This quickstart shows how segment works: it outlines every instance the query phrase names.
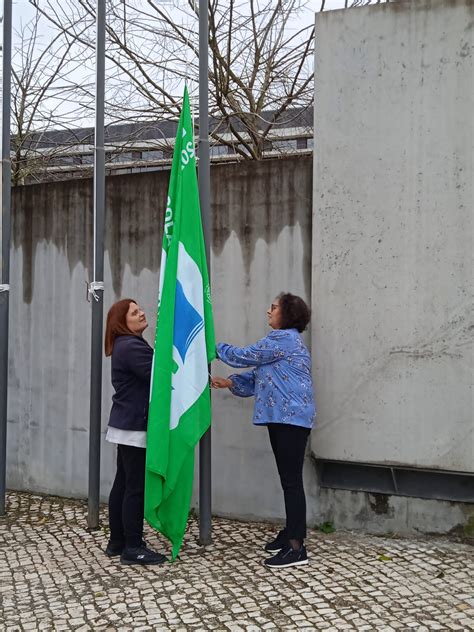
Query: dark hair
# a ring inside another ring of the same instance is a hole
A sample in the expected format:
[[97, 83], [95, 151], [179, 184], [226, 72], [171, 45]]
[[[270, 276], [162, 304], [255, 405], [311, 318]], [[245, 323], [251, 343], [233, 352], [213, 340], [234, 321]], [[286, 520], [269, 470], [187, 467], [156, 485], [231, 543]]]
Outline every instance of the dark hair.
[[110, 356], [112, 354], [114, 342], [117, 336], [124, 335], [135, 335], [128, 328], [126, 324], [126, 316], [131, 303], [136, 303], [135, 299], [125, 298], [113, 304], [109, 310], [107, 316], [105, 338], [104, 347], [106, 356]]
[[310, 321], [311, 311], [303, 299], [290, 293], [280, 293], [277, 297], [279, 302], [281, 317], [281, 329], [286, 329], [295, 328], [300, 332], [304, 331]]

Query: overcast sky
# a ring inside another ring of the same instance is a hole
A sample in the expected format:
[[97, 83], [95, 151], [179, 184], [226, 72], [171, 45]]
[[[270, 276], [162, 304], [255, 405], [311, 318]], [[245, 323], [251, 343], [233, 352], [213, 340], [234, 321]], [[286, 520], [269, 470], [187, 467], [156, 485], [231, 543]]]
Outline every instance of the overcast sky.
[[[35, 13], [35, 10], [27, 0], [13, 0], [13, 50], [15, 50], [15, 43], [20, 38], [14, 33], [31, 20]], [[302, 25], [306, 25], [312, 21], [312, 14], [319, 10], [321, 5], [321, 0], [313, 0], [308, 5], [307, 11], [306, 11], [290, 25], [290, 29], [299, 29]], [[340, 9], [344, 7], [344, 0], [326, 0], [325, 6], [325, 10], [329, 10]], [[49, 28], [46, 20], [41, 20], [41, 28], [44, 29], [43, 34], [43, 41], [49, 39], [48, 34]], [[79, 83], [83, 83], [86, 79], [85, 69], [79, 71], [80, 75], [74, 75], [74, 80]], [[197, 81], [190, 85], [191, 98], [197, 97]], [[188, 0], [175, 0], [175, 4], [187, 4]], [[80, 125], [92, 124], [93, 118], [90, 121], [82, 120]], [[93, 76], [93, 68], [89, 68], [89, 82], [91, 79], [90, 72]], [[0, 16], [3, 9], [3, 1], [0, 7]], [[0, 28], [0, 42], [3, 34]], [[58, 0], [58, 6], [62, 5], [60, 0]], [[196, 39], [199, 34], [196, 33]]]

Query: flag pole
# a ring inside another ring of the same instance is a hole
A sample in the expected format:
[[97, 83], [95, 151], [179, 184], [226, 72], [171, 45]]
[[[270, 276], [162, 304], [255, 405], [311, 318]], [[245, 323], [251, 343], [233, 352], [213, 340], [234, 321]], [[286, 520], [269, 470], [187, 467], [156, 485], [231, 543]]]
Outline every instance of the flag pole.
[[101, 409], [102, 387], [103, 310], [104, 240], [105, 192], [104, 108], [105, 90], [105, 17], [106, 9], [105, 0], [97, 0], [96, 32], [96, 92], [94, 160], [94, 200], [93, 281], [90, 285], [89, 293], [92, 304], [91, 369], [90, 392], [89, 470], [88, 491], [88, 526], [91, 530], [99, 527], [100, 473]]
[[[199, 158], [198, 173], [200, 204], [208, 270], [211, 279], [210, 268], [211, 218], [210, 211], [210, 173], [209, 140], [208, 89], [208, 0], [199, 0], [199, 141], [198, 154]], [[212, 543], [211, 508], [211, 426], [200, 440], [199, 449], [199, 542], [203, 545], [208, 545]]]
[[0, 223], [1, 246], [2, 250], [0, 262], [0, 515], [4, 515], [6, 511], [6, 457], [7, 423], [8, 367], [9, 307], [10, 257], [11, 227], [11, 166], [10, 143], [10, 113], [11, 91], [11, 57], [12, 35], [12, 0], [4, 0], [3, 5], [2, 98], [2, 159], [1, 182], [1, 195], [2, 215]]

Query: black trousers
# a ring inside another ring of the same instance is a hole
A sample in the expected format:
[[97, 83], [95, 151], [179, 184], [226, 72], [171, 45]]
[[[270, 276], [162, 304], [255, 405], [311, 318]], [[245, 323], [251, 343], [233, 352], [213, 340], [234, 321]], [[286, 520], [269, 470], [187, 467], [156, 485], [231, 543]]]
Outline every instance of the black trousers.
[[303, 482], [303, 466], [306, 444], [310, 433], [310, 429], [289, 424], [277, 423], [269, 423], [268, 427], [269, 435], [279, 474], [284, 496], [286, 515], [286, 534], [289, 539], [295, 539], [303, 542], [306, 536], [306, 503]]
[[109, 513], [110, 541], [118, 546], [123, 544], [127, 547], [140, 547], [143, 537], [144, 501], [145, 469], [146, 449], [142, 448], [118, 444], [117, 449], [117, 470], [114, 482], [109, 497]]

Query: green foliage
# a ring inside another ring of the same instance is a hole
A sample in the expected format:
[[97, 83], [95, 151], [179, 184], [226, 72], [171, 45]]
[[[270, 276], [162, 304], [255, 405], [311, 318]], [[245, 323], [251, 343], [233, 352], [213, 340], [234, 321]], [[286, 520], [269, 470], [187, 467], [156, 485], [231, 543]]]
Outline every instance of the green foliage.
[[382, 553], [380, 554], [379, 555], [378, 560], [381, 561], [385, 562], [388, 561], [392, 561], [393, 558]]
[[331, 521], [326, 521], [317, 526], [317, 529], [322, 532], [326, 534], [330, 534], [335, 532], [336, 530], [334, 526]]
[[463, 528], [464, 535], [469, 538], [474, 538], [474, 516], [470, 516], [467, 523]]

